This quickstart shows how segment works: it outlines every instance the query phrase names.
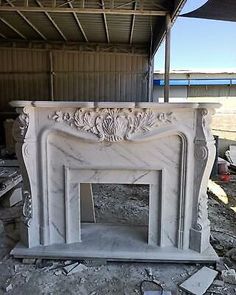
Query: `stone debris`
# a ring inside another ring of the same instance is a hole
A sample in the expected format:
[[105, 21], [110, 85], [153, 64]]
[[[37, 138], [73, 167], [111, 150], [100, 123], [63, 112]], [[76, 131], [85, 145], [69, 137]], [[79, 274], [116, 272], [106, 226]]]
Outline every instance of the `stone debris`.
[[58, 262], [48, 260], [44, 259], [37, 259], [36, 262], [36, 267], [40, 269], [44, 269], [47, 268], [45, 269], [51, 270], [56, 268], [58, 264]]
[[63, 270], [66, 275], [70, 275], [75, 273], [80, 272], [88, 268], [83, 264], [78, 262], [77, 262], [69, 265], [67, 265], [63, 267]]
[[31, 277], [31, 275], [27, 275], [29, 276], [25, 277], [25, 282], [28, 283]]
[[25, 264], [35, 264], [36, 260], [35, 258], [23, 258], [22, 263]]
[[62, 270], [56, 270], [54, 273], [55, 276], [58, 276], [62, 274], [63, 273]]
[[219, 259], [216, 263], [216, 270], [219, 272], [223, 272], [221, 271], [226, 269], [226, 267], [223, 259]]
[[29, 271], [25, 271], [27, 272], [22, 272], [21, 275], [25, 280], [25, 281], [27, 284], [30, 279], [31, 275]]
[[227, 252], [226, 255], [228, 257], [234, 261], [235, 263], [236, 261], [236, 248], [233, 248]]
[[227, 283], [232, 284], [236, 284], [236, 273], [234, 269], [226, 269], [228, 270], [223, 270], [221, 274], [221, 276], [224, 282]]
[[95, 267], [107, 265], [107, 260], [105, 259], [95, 259], [87, 260], [87, 259], [83, 261], [83, 264], [87, 266], [88, 267]]
[[220, 280], [214, 280], [213, 285], [213, 286], [220, 287], [224, 287], [224, 281]]
[[0, 219], [0, 234], [4, 232], [4, 224]]
[[191, 293], [189, 294], [198, 295], [203, 295], [207, 290], [213, 282], [218, 273], [218, 272], [207, 267], [203, 267], [181, 284], [179, 287], [185, 291]]
[[84, 284], [86, 282], [85, 278], [81, 278], [80, 280], [80, 284]]
[[144, 295], [170, 295], [173, 294], [169, 291], [144, 291]]
[[11, 283], [9, 284], [5, 287], [5, 291], [8, 292], [13, 289], [13, 287]]
[[146, 270], [145, 268], [146, 274], [147, 272], [148, 277], [153, 277], [152, 269], [151, 268], [147, 268]]

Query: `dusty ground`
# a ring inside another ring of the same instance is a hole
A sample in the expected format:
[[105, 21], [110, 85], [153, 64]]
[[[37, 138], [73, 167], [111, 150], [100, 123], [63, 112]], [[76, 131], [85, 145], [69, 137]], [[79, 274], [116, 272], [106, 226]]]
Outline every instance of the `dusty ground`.
[[[0, 294], [15, 294], [19, 295], [36, 294], [68, 294], [91, 295], [104, 295], [108, 294], [117, 295], [124, 295], [141, 294], [139, 288], [141, 280], [148, 279], [151, 271], [155, 279], [159, 281], [163, 286], [165, 290], [169, 290], [173, 292], [172, 294], [181, 294], [178, 290], [178, 285], [199, 269], [203, 265], [192, 264], [126, 263], [108, 263], [101, 261], [96, 264], [87, 261], [87, 268], [77, 273], [67, 276], [62, 273], [63, 261], [58, 261], [54, 262], [50, 261], [39, 261], [35, 264], [23, 264], [21, 260], [14, 259], [7, 254], [19, 238], [19, 219], [21, 212], [21, 206], [8, 209], [0, 209], [0, 217], [4, 222], [5, 227], [4, 231], [0, 236]], [[107, 221], [113, 222], [143, 224], [147, 224], [148, 210], [148, 186], [103, 185], [93, 187], [97, 222]], [[212, 233], [212, 243], [219, 255], [224, 256], [224, 262], [230, 267], [235, 269], [234, 259], [227, 252], [236, 247], [236, 235], [235, 228], [236, 214], [230, 207], [235, 206], [236, 200], [236, 176], [231, 183], [220, 183], [221, 186], [227, 193], [230, 202], [226, 205], [220, 202], [215, 195], [209, 194], [209, 217], [211, 221]], [[212, 286], [206, 294], [225, 294], [230, 295], [236, 294], [236, 285], [225, 284], [223, 287]], [[148, 290], [157, 290], [157, 287], [149, 285]], [[128, 199], [124, 195], [128, 192], [130, 196]], [[7, 285], [10, 290], [6, 292]]]

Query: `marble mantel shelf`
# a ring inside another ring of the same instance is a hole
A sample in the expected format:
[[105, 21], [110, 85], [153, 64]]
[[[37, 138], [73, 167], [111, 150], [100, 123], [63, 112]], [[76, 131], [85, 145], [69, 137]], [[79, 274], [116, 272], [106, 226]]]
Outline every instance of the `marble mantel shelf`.
[[13, 107], [19, 108], [28, 106], [37, 107], [44, 107], [53, 108], [58, 107], [67, 108], [138, 108], [161, 109], [184, 109], [189, 108], [193, 109], [202, 108], [216, 108], [220, 107], [220, 103], [194, 103], [190, 102], [176, 103], [166, 103], [144, 102], [90, 102], [58, 101], [25, 101], [11, 101], [10, 104]]
[[[27, 101], [12, 101], [11, 106], [15, 107], [20, 116], [15, 120], [14, 131], [17, 155], [20, 162], [24, 183], [24, 199], [21, 238], [21, 242], [11, 253], [17, 257], [33, 256], [42, 257], [100, 257], [117, 260], [215, 261], [217, 257], [209, 242], [210, 231], [207, 208], [207, 183], [215, 155], [214, 140], [210, 128], [211, 116], [220, 104], [214, 103], [159, 103], [107, 102]], [[95, 224], [91, 183], [149, 184], [149, 217], [148, 226], [137, 226], [102, 224]]]

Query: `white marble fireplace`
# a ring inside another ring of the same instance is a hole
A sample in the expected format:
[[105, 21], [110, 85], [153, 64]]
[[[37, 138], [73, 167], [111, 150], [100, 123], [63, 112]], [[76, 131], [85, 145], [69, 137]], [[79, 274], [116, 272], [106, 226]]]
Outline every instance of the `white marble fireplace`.
[[[217, 257], [209, 242], [210, 231], [207, 208], [207, 183], [215, 155], [214, 141], [209, 126], [212, 113], [218, 104], [179, 103], [175, 104], [167, 103], [114, 103], [15, 101], [10, 104], [17, 108], [19, 115], [14, 127], [18, 159], [20, 160], [24, 183], [24, 199], [21, 241], [11, 253], [17, 257], [33, 256], [38, 257], [60, 257], [64, 258], [99, 257], [115, 260], [214, 261]], [[94, 183], [141, 184], [149, 184], [149, 219], [148, 226], [134, 226], [118, 224], [100, 224], [95, 222], [92, 193], [89, 186]]]

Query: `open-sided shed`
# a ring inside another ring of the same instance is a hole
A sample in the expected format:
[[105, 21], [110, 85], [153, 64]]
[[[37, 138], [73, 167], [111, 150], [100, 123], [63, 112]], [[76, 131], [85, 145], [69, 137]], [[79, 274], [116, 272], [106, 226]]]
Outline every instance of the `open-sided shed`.
[[153, 0], [100, 0], [96, 1], [84, 0], [67, 1], [63, 0], [21, 0], [17, 1], [3, 0], [0, 3], [0, 111], [7, 110], [9, 100], [58, 100], [91, 101], [152, 101], [153, 57], [163, 38], [167, 29], [175, 19], [184, 3], [184, 0]]
[[[209, 242], [210, 230], [207, 214], [207, 181], [214, 158], [214, 142], [209, 125], [211, 115], [217, 104], [174, 104], [152, 103], [153, 69], [154, 54], [166, 34], [165, 89], [164, 99], [168, 102], [168, 81], [170, 45], [170, 28], [185, 1], [181, 0], [97, 1], [14, 1], [6, 0], [0, 4], [0, 15], [2, 42], [2, 75], [4, 79], [0, 100], [4, 109], [10, 99], [16, 100], [10, 104], [16, 108], [19, 115], [14, 124], [13, 132], [16, 143], [16, 152], [23, 177], [23, 212], [21, 227], [21, 240], [11, 253], [16, 257], [68, 257], [106, 258], [113, 260], [216, 261], [216, 255]], [[91, 186], [96, 183], [135, 184], [145, 184], [149, 186], [149, 204], [148, 217], [144, 225], [122, 224], [96, 223]]]

